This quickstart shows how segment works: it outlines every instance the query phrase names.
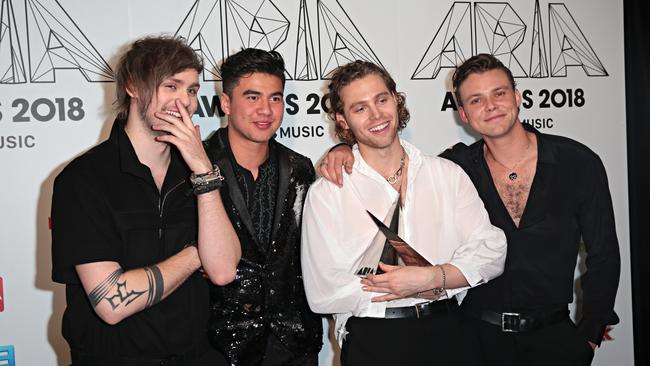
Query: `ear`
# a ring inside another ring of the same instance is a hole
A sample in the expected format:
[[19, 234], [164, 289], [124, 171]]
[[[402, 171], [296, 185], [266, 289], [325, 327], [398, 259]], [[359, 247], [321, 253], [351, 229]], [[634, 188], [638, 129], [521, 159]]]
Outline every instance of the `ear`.
[[463, 123], [469, 123], [469, 122], [468, 118], [464, 109], [464, 107], [460, 106], [458, 108], [458, 112], [461, 119]]
[[230, 98], [226, 93], [222, 92], [221, 95], [220, 102], [222, 111], [227, 115], [230, 115]]
[[522, 101], [522, 97], [520, 91], [517, 89], [515, 89], [515, 97], [518, 108], [521, 106]]
[[344, 116], [340, 114], [336, 113], [335, 116], [337, 124], [339, 124], [341, 127], [342, 128], [346, 130], [349, 129], [349, 126], [346, 121]]
[[135, 99], [137, 99], [138, 95], [136, 89], [137, 88], [134, 88], [132, 83], [130, 82], [128, 82], [125, 88], [126, 93], [132, 98]]

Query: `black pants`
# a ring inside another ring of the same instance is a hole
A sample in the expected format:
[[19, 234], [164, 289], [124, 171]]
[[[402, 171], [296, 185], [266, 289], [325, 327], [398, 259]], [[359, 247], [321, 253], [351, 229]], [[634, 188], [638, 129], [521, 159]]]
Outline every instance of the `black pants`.
[[72, 366], [203, 366], [228, 365], [226, 359], [218, 352], [208, 347], [202, 352], [194, 354], [178, 356], [170, 356], [161, 358], [141, 356], [126, 357], [114, 356], [100, 356], [73, 349], [71, 351]]
[[389, 366], [404, 365], [440, 365], [445, 364], [457, 366], [472, 364], [466, 358], [468, 350], [462, 337], [458, 318], [457, 309], [450, 309], [448, 313], [436, 314], [418, 318], [385, 319], [381, 318], [363, 318], [353, 317], [349, 319], [346, 325], [347, 334], [341, 350], [341, 366], [369, 365], [376, 366], [385, 365]]
[[463, 318], [462, 322], [468, 348], [472, 348], [473, 364], [480, 366], [549, 366], [586, 366], [591, 364], [594, 354], [587, 340], [578, 332], [573, 322], [569, 319], [532, 331], [516, 333], [502, 332], [499, 326], [493, 325], [469, 316]]
[[272, 334], [268, 336], [266, 351], [261, 366], [318, 366], [318, 354], [311, 354], [297, 353], [293, 352], [283, 345], [275, 335]]

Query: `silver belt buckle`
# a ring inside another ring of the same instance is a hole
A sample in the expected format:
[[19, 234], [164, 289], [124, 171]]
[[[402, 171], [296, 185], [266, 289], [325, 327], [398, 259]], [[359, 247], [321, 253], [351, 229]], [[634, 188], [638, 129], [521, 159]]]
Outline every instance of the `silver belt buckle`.
[[[502, 332], [519, 332], [521, 317], [521, 313], [502, 313], [501, 318], [501, 328]], [[514, 324], [512, 323], [516, 322], [516, 330]]]

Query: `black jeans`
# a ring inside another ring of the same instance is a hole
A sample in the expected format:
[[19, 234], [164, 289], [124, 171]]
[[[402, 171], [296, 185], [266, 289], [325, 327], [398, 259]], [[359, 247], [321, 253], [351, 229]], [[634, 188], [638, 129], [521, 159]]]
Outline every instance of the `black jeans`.
[[462, 321], [466, 342], [475, 351], [471, 354], [476, 359], [472, 362], [478, 366], [569, 366], [589, 366], [593, 358], [594, 352], [586, 339], [578, 332], [574, 323], [569, 318], [565, 320], [533, 331], [516, 333], [502, 332], [499, 326], [493, 325], [472, 317], [464, 317]]
[[418, 318], [401, 318], [395, 319], [350, 317], [346, 325], [347, 334], [341, 350], [341, 366], [371, 365], [376, 366], [385, 365], [389, 366], [402, 365], [440, 365], [445, 364], [457, 366], [471, 365], [466, 353], [471, 352], [466, 346], [461, 332], [456, 306], [447, 312]]

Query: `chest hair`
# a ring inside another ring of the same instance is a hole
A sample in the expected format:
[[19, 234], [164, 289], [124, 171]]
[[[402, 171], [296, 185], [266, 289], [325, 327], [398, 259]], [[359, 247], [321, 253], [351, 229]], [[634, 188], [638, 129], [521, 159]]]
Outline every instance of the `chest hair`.
[[513, 181], [508, 178], [510, 172], [492, 162], [488, 162], [493, 180], [496, 188], [503, 203], [515, 225], [518, 227], [526, 206], [535, 173], [536, 158], [517, 170], [518, 177]]

